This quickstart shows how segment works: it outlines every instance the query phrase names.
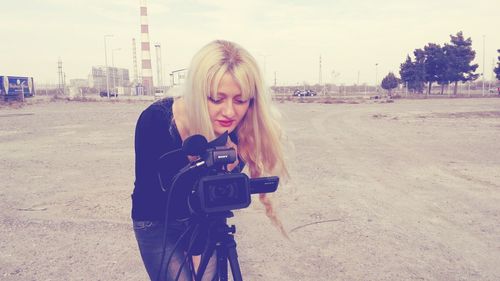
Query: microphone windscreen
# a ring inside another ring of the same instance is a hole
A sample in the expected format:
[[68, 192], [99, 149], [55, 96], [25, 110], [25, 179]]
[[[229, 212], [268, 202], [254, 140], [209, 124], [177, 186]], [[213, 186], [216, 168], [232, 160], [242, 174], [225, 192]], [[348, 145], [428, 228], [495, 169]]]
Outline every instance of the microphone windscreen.
[[201, 135], [194, 135], [189, 137], [183, 142], [182, 149], [187, 155], [194, 156], [199, 156], [206, 152], [205, 151], [208, 147], [208, 143], [205, 137]]

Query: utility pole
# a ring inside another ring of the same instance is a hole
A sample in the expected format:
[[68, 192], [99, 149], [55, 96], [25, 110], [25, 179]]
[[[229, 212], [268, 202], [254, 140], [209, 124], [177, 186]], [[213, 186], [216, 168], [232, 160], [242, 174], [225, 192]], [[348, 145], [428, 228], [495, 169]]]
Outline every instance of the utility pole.
[[62, 61], [59, 57], [58, 64], [58, 93], [64, 95], [65, 93], [65, 82], [62, 63]]
[[162, 66], [161, 51], [161, 47], [160, 43], [157, 43], [153, 46], [155, 46], [156, 57], [157, 71], [157, 78], [158, 88], [162, 89], [163, 85], [162, 72]]
[[138, 78], [137, 63], [136, 49], [136, 45], [135, 38], [132, 39], [133, 55], [133, 83], [135, 86], [138, 82]]
[[107, 38], [109, 37], [113, 37], [113, 35], [104, 35], [104, 39], [105, 55], [105, 63], [106, 81], [106, 85], [107, 97], [110, 98], [109, 89], [109, 71], [107, 63]]

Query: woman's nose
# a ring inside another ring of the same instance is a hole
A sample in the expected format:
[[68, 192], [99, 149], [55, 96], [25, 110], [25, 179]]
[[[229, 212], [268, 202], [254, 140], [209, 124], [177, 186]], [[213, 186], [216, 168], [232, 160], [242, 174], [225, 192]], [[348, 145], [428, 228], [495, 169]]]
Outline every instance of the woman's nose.
[[232, 101], [227, 101], [224, 105], [223, 111], [223, 115], [226, 117], [230, 118], [234, 117], [235, 112], [234, 109], [234, 105]]

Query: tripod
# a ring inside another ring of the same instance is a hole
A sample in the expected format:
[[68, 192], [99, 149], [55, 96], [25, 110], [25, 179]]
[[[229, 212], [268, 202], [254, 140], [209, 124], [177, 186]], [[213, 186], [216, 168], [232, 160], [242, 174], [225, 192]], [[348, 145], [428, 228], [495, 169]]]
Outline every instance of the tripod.
[[228, 279], [228, 268], [227, 266], [228, 260], [230, 265], [233, 279], [235, 281], [242, 281], [242, 277], [238, 261], [238, 257], [236, 249], [236, 243], [234, 237], [236, 230], [235, 225], [227, 226], [227, 218], [234, 216], [231, 211], [217, 213], [212, 215], [208, 218], [211, 222], [209, 226], [209, 236], [206, 249], [202, 256], [196, 277], [196, 281], [201, 281], [209, 260], [216, 249], [217, 256], [217, 271], [214, 280], [227, 281]]

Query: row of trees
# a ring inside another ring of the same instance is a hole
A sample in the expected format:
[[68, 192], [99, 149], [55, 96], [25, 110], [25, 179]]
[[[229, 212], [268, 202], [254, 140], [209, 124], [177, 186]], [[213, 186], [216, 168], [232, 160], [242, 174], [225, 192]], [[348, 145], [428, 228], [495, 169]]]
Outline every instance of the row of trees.
[[409, 89], [419, 93], [423, 92], [426, 82], [428, 86], [428, 92], [430, 95], [431, 85], [435, 82], [442, 86], [441, 93], [443, 93], [444, 86], [450, 83], [454, 83], [454, 89], [453, 93], [457, 94], [457, 86], [458, 82], [475, 81], [479, 75], [474, 73], [478, 67], [478, 64], [471, 64], [475, 57], [476, 53], [472, 48], [472, 42], [471, 38], [465, 39], [461, 31], [454, 35], [450, 35], [450, 43], [446, 43], [442, 46], [438, 44], [430, 43], [423, 48], [414, 50], [414, 59], [408, 55], [405, 62], [401, 65], [400, 70], [401, 80]]
[[498, 59], [497, 66], [494, 70], [497, 79], [500, 80], [500, 50], [499, 48], [497, 51], [499, 54], [499, 56], [496, 58]]

